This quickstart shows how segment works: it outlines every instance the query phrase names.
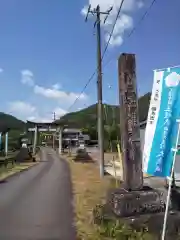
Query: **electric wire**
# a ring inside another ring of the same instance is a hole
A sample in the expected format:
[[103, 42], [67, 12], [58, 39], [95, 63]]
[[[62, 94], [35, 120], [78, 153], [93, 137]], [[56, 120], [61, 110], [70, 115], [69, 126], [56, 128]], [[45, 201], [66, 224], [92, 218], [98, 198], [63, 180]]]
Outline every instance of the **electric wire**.
[[[101, 58], [101, 62], [103, 60], [106, 52], [110, 43], [110, 41], [112, 37], [115, 27], [121, 11], [123, 4], [125, 0], [122, 0], [119, 7], [114, 23], [106, 45]], [[96, 73], [98, 69], [97, 67], [96, 69], [90, 77], [86, 83], [82, 90], [73, 103], [68, 109], [68, 111], [72, 108], [79, 99], [86, 89], [90, 83], [93, 79], [96, 74]]]
[[[149, 13], [156, 1], [157, 0], [153, 0], [150, 5], [140, 19], [137, 24], [130, 32], [125, 38], [125, 40], [129, 39], [135, 32], [141, 23], [142, 23]], [[103, 52], [102, 56], [101, 61], [103, 60], [106, 52], [110, 43], [110, 41], [112, 37], [116, 24], [121, 12], [123, 4], [125, 1], [126, 0], [122, 0], [118, 10], [114, 24], [107, 43]], [[73, 105], [72, 103], [68, 109], [68, 112], [75, 104], [79, 99], [81, 96], [85, 91], [88, 86], [93, 79], [96, 74], [97, 70], [97, 67], [96, 69], [90, 77], [86, 83], [82, 90], [73, 103]], [[105, 67], [115, 58], [112, 58], [106, 62], [103, 66], [104, 67]]]

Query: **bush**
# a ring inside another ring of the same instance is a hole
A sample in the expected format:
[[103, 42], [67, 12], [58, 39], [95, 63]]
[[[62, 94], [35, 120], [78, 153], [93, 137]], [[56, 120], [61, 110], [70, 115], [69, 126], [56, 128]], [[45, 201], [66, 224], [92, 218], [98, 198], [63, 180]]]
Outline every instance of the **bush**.
[[134, 229], [133, 229], [129, 226], [122, 223], [118, 220], [110, 221], [102, 224], [99, 228], [99, 235], [103, 238], [101, 239], [106, 239], [125, 240], [154, 240], [158, 239], [156, 237], [151, 235], [148, 233], [148, 229], [145, 227], [138, 231]]
[[112, 213], [107, 205], [96, 205], [96, 206], [93, 210], [93, 215], [94, 223], [98, 226], [97, 230], [98, 228], [97, 235], [100, 237], [97, 239], [104, 239], [113, 240], [111, 239], [118, 240], [157, 240], [157, 237], [148, 233], [148, 228], [144, 223], [140, 224], [137, 225], [136, 228], [130, 225], [131, 223], [123, 222], [123, 220], [116, 219]]

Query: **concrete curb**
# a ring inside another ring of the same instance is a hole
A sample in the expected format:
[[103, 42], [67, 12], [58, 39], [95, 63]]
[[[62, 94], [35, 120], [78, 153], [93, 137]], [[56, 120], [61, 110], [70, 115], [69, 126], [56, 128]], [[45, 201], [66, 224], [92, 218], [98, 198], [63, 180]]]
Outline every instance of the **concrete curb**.
[[0, 183], [6, 182], [5, 181], [10, 179], [14, 177], [15, 177], [23, 172], [27, 171], [36, 166], [41, 162], [37, 162], [37, 163], [31, 166], [26, 167], [28, 168], [22, 169], [21, 170], [10, 175], [3, 177], [5, 178], [0, 178]]

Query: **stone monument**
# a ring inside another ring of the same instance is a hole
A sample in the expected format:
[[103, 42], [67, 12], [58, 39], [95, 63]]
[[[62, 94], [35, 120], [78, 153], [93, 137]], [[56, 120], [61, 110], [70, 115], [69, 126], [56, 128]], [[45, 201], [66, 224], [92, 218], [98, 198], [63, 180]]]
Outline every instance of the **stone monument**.
[[120, 108], [120, 122], [121, 140], [122, 152], [123, 174], [123, 181], [122, 188], [116, 190], [110, 194], [109, 199], [109, 203], [115, 215], [119, 217], [124, 217], [139, 214], [159, 212], [164, 211], [165, 207], [165, 201], [164, 192], [144, 186], [143, 182], [142, 161], [140, 139], [140, 132], [138, 110], [138, 103], [136, 81], [136, 77], [135, 54], [122, 54], [119, 59], [118, 63], [119, 77]]
[[[93, 212], [95, 224], [101, 224], [108, 221], [120, 219], [120, 222], [127, 224], [135, 229], [141, 229], [144, 225], [148, 230], [148, 232], [156, 235], [159, 239], [163, 225], [164, 213], [166, 205], [167, 190], [162, 185], [161, 187], [153, 183], [156, 179], [147, 181], [143, 181], [142, 160], [140, 142], [140, 132], [138, 110], [138, 105], [136, 85], [135, 54], [122, 54], [119, 59], [118, 65], [119, 71], [119, 82], [120, 104], [120, 122], [122, 154], [123, 174], [123, 182], [120, 186], [120, 188], [112, 189], [107, 196], [107, 201], [105, 204], [97, 205]], [[166, 239], [177, 239], [177, 229], [179, 229], [180, 221], [180, 212], [179, 214], [180, 206], [179, 202], [180, 196], [180, 192], [173, 188], [171, 192], [171, 201], [168, 216]], [[148, 186], [144, 185], [148, 182]]]

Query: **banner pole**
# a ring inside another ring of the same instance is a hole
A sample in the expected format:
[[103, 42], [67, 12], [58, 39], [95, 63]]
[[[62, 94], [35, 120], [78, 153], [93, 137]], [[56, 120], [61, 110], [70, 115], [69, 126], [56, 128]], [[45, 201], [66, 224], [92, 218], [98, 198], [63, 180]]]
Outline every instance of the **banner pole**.
[[169, 206], [171, 192], [172, 184], [173, 176], [175, 165], [177, 150], [179, 138], [180, 132], [180, 119], [177, 119], [176, 121], [178, 124], [178, 130], [176, 142], [175, 148], [172, 149], [173, 153], [174, 151], [173, 162], [171, 172], [170, 178], [169, 181], [168, 193], [167, 197], [166, 206], [163, 225], [162, 238], [160, 239], [165, 240], [166, 229], [167, 225], [167, 221]]

